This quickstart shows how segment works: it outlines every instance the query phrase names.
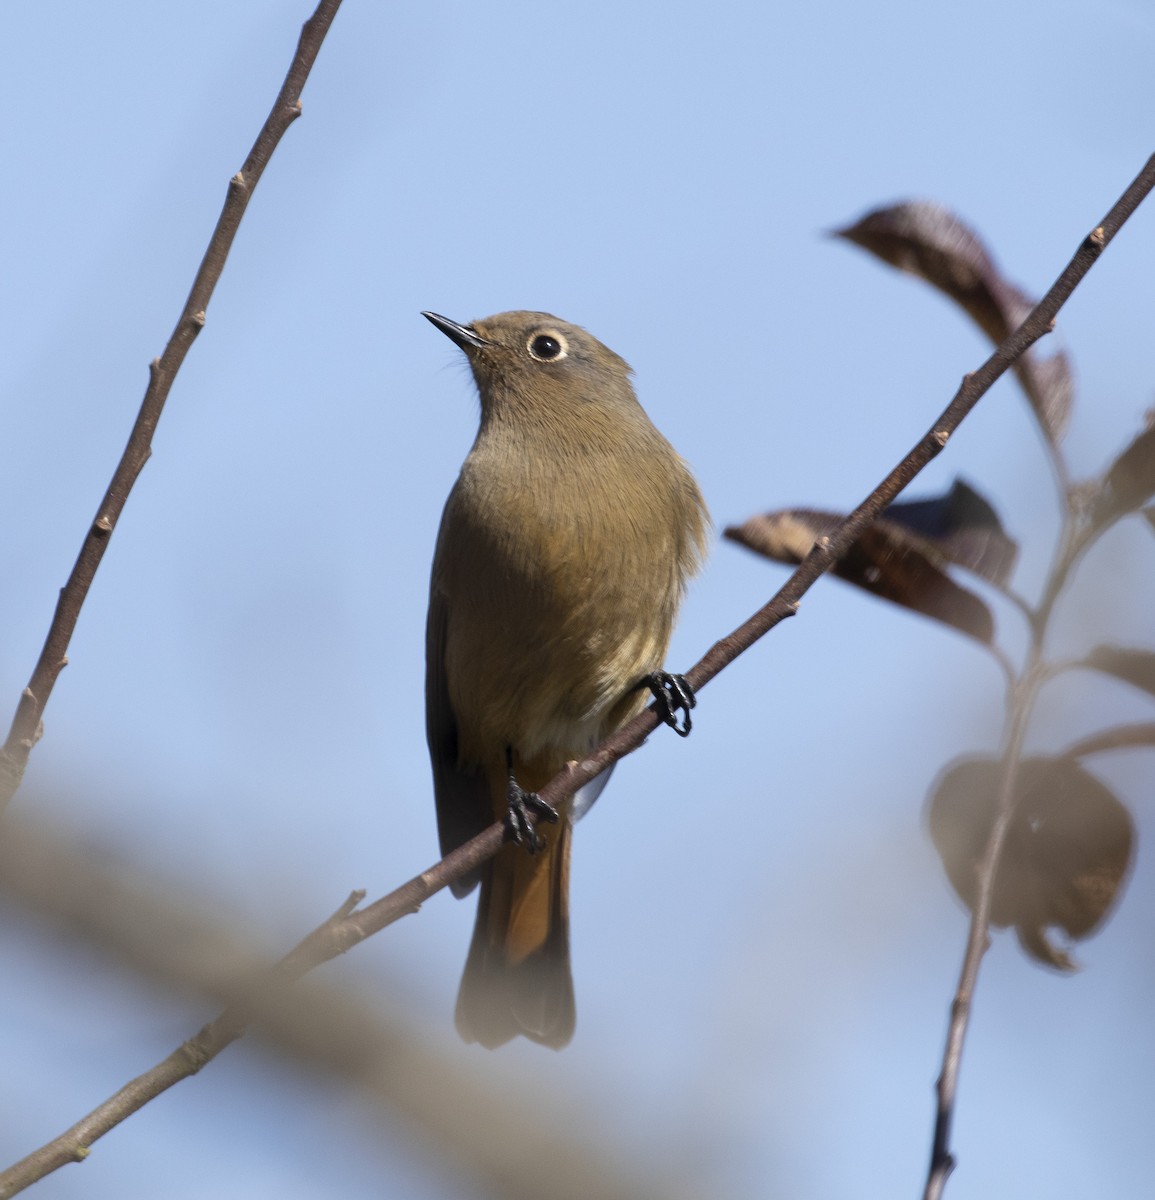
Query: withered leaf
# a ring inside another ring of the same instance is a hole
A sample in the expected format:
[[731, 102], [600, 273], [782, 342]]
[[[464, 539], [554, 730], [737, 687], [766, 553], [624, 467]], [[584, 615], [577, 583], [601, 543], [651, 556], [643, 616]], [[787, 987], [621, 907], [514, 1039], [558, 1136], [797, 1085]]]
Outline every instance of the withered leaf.
[[[1035, 305], [1033, 300], [1004, 278], [980, 238], [951, 211], [934, 202], [912, 201], [874, 210], [847, 227], [833, 231], [835, 235], [849, 240], [892, 266], [925, 280], [959, 305], [996, 346], [1014, 331]], [[1042, 429], [1051, 444], [1057, 444], [1065, 432], [1073, 396], [1073, 382], [1069, 362], [1062, 351], [1046, 358], [1030, 350], [1019, 359], [1014, 369]]]
[[[949, 565], [963, 566], [998, 586], [1004, 583], [1013, 565], [1018, 547], [1004, 532], [993, 508], [975, 490], [958, 480], [943, 496], [895, 503], [858, 540], [834, 568], [833, 574], [875, 595], [932, 618], [989, 645], [995, 627], [990, 609], [979, 596], [955, 582], [945, 571]], [[818, 537], [833, 533], [845, 518], [841, 514], [811, 509], [788, 509], [755, 516], [741, 525], [727, 527], [725, 536], [770, 559], [792, 565], [801, 562]]]
[[[1105, 525], [1125, 514], [1137, 509], [1155, 494], [1155, 413], [1149, 413], [1147, 426], [1121, 453], [1107, 471], [1094, 505], [1093, 514], [1096, 524]], [[1152, 521], [1152, 516], [1144, 509], [1146, 518]]]
[[[993, 618], [987, 605], [976, 595], [960, 586], [932, 561], [919, 544], [920, 539], [896, 524], [878, 521], [860, 537], [832, 569], [835, 575], [871, 593], [946, 624], [988, 645], [993, 640]], [[724, 536], [774, 560], [793, 565], [802, 561], [818, 537], [834, 533], [844, 518], [838, 513], [793, 508], [756, 516], [741, 525], [726, 527]]]
[[[1021, 764], [1012, 819], [993, 892], [991, 922], [996, 927], [1013, 926], [1024, 949], [1037, 960], [1063, 970], [1074, 969], [1069, 955], [1051, 941], [1048, 930], [1059, 928], [1073, 941], [1086, 937], [1102, 923], [1117, 898], [1131, 863], [1134, 837], [1131, 815], [1104, 784], [1069, 759], [1036, 757]], [[928, 815], [931, 835], [953, 888], [968, 907], [973, 909], [978, 890], [978, 871], [996, 813], [1003, 764], [997, 760], [977, 757], [960, 760], [948, 767], [932, 788]]]
[[1086, 665], [1122, 680], [1155, 696], [1155, 652], [1145, 649], [1139, 649], [1110, 645], [1100, 645], [1091, 650], [1083, 661]]
[[956, 478], [950, 490], [940, 496], [910, 501], [896, 501], [885, 510], [885, 520], [897, 523], [933, 542], [935, 547], [949, 563], [966, 568], [998, 587], [1007, 583], [1017, 557], [1018, 546], [1006, 533], [993, 506], [965, 481]]

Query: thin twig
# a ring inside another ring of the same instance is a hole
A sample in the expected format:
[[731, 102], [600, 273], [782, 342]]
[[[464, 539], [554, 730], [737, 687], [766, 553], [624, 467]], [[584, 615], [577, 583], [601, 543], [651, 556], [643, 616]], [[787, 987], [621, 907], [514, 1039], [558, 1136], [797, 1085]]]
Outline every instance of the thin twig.
[[[947, 1180], [955, 1167], [951, 1138], [962, 1058], [981, 963], [989, 943], [989, 926], [994, 894], [994, 884], [1012, 823], [1025, 738], [1039, 692], [1055, 672], [1043, 658], [1044, 644], [1054, 608], [1072, 572], [1088, 545], [1089, 529], [1079, 521], [1078, 509], [1071, 491], [1062, 494], [1063, 518], [1058, 545], [1039, 604], [1023, 608], [1029, 624], [1029, 644], [1022, 672], [1010, 680], [1001, 772], [992, 827], [976, 870], [977, 887], [959, 978], [952, 1001], [940, 1073], [936, 1085], [936, 1116], [924, 1200], [941, 1200]], [[1065, 462], [1057, 447], [1051, 446], [1050, 456], [1053, 465]], [[1060, 488], [1069, 474], [1064, 470], [1055, 471]]]
[[[981, 397], [1028, 347], [1052, 329], [1056, 314], [1131, 213], [1155, 185], [1155, 155], [1100, 225], [1088, 236], [1050, 290], [1019, 327], [975, 373], [965, 376], [958, 392], [924, 437], [831, 536], [820, 539], [778, 593], [745, 623], [718, 643], [686, 674], [692, 686], [698, 690], [772, 628], [797, 610], [799, 600], [924, 466], [936, 456]], [[245, 1032], [250, 1007], [234, 1004], [151, 1070], [136, 1078], [73, 1127], [0, 1175], [0, 1200], [14, 1194], [49, 1171], [86, 1156], [92, 1143], [149, 1101], [198, 1070]], [[347, 906], [312, 932], [269, 973], [268, 987], [280, 988], [420, 907], [424, 901], [495, 854], [504, 840], [503, 826], [497, 822], [428, 869], [364, 909], [349, 911]], [[540, 793], [545, 801], [557, 804], [611, 763], [636, 749], [660, 723], [652, 707], [605, 740], [588, 758], [561, 771]]]
[[[989, 943], [989, 926], [996, 878], [1013, 818], [1024, 743], [1038, 693], [1052, 674], [1042, 655], [1051, 615], [1073, 569], [1087, 546], [1087, 532], [1079, 523], [1076, 506], [1070, 492], [1062, 492], [1063, 518], [1058, 546], [1040, 602], [1024, 609], [1029, 625], [1029, 644], [1022, 672], [1010, 681], [1002, 762], [993, 824], [976, 871], [977, 888], [958, 982], [952, 1001], [942, 1064], [936, 1086], [936, 1114], [924, 1200], [941, 1200], [947, 1180], [955, 1167], [951, 1138], [962, 1058], [981, 963]], [[1060, 451], [1051, 447], [1052, 463], [1064, 462]], [[1060, 488], [1067, 472], [1055, 471]]]
[[[995, 881], [1012, 818], [1023, 744], [1037, 694], [1050, 673], [1043, 659], [1043, 644], [1053, 610], [1073, 568], [1088, 545], [1089, 530], [1079, 522], [1076, 502], [1058, 451], [1052, 448], [1052, 458], [1065, 507], [1059, 547], [1039, 606], [1026, 609], [1030, 624], [1030, 642], [1026, 662], [1011, 694], [996, 815], [977, 872], [978, 885], [959, 979], [953, 999], [937, 1088], [937, 1108], [930, 1163], [923, 1200], [940, 1200], [955, 1162], [950, 1143], [962, 1057], [978, 975], [989, 940], [989, 926]], [[1067, 277], [1086, 271], [1120, 227], [1155, 186], [1154, 155], [1100, 224], [1086, 239], [1063, 275], [1027, 320], [1026, 325], [1059, 293]]]
[[270, 158], [286, 130], [301, 113], [300, 95], [341, 0], [322, 0], [302, 29], [298, 46], [278, 96], [240, 171], [230, 180], [224, 205], [183, 309], [162, 355], [151, 363], [148, 387], [121, 459], [82, 543], [78, 558], [60, 595], [41, 654], [18, 704], [6, 742], [0, 750], [0, 814], [19, 787], [31, 751], [39, 737], [44, 709], [67, 658], [67, 651], [87, 594], [129, 495], [151, 452], [152, 439], [177, 372], [204, 323], [206, 312], [249, 201]]
[[971, 919], [960, 977], [952, 1002], [942, 1066], [936, 1086], [937, 1104], [931, 1155], [924, 1200], [938, 1200], [956, 1163], [950, 1146], [961, 1061], [980, 964], [989, 942], [989, 926], [993, 888], [985, 885], [994, 879], [1011, 824], [1023, 745], [1032, 709], [1033, 692], [1038, 688], [1038, 673], [1020, 681], [1010, 706], [1011, 720], [1004, 750], [995, 821], [977, 873], [981, 882]]

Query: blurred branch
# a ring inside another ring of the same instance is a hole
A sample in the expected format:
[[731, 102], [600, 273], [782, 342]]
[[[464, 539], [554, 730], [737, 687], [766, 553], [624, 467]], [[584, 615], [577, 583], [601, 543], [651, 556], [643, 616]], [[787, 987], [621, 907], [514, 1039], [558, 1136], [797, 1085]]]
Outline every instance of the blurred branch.
[[1064, 749], [1062, 757], [1073, 760], [1082, 758], [1092, 754], [1123, 749], [1155, 747], [1155, 723], [1146, 722], [1117, 727], [1089, 735]]
[[[252, 995], [234, 1003], [166, 1059], [130, 1083], [61, 1136], [0, 1176], [0, 1197], [9, 1196], [58, 1166], [84, 1158], [91, 1143], [171, 1086], [194, 1073], [243, 1033], [256, 1004], [268, 1004], [287, 985], [319, 964], [342, 953], [407, 914], [453, 880], [461, 878], [499, 850], [504, 836], [502, 824], [496, 823], [421, 874], [364, 909], [353, 909], [361, 897], [355, 897], [318, 927], [272, 969]], [[951, 435], [990, 387], [1027, 348], [1052, 329], [1056, 314], [1134, 209], [1155, 184], [1155, 155], [1104, 220], [1085, 240], [1050, 290], [1022, 323], [973, 374], [965, 376], [955, 397], [925, 435], [838, 529], [818, 542], [775, 596], [732, 634], [716, 643], [686, 675], [693, 688], [701, 688], [741, 653], [796, 610], [800, 599], [857, 539], [920, 470], [942, 450]], [[602, 743], [586, 760], [568, 766], [541, 791], [542, 799], [555, 805], [614, 761], [637, 748], [660, 721], [651, 707]], [[952, 1028], [952, 1054], [959, 1052], [966, 1025], [965, 1006], [957, 1005], [961, 1018]], [[999, 846], [992, 845], [991, 862], [997, 861]], [[1014, 787], [1010, 772], [1004, 788]], [[957, 1056], [949, 1059], [957, 1075]]]
[[[421, 902], [495, 853], [502, 840], [502, 826], [497, 824], [418, 876], [365, 909], [354, 912], [364, 893], [354, 893], [331, 917], [316, 928], [272, 968], [249, 980], [243, 991], [231, 998], [223, 1012], [158, 1064], [131, 1081], [69, 1129], [0, 1174], [0, 1198], [8, 1198], [60, 1167], [87, 1158], [91, 1144], [173, 1085], [194, 1074], [246, 1031], [249, 1021], [274, 1006], [283, 1005], [286, 987], [317, 966], [343, 953], [370, 935], [419, 908]], [[514, 1142], [519, 1149], [523, 1143], [519, 1136]]]
[[301, 111], [300, 96], [341, 0], [322, 0], [302, 29], [298, 46], [278, 96], [240, 171], [230, 180], [224, 205], [183, 309], [162, 355], [150, 364], [150, 379], [142, 404], [122, 456], [81, 547], [78, 558], [60, 595], [41, 654], [18, 704], [6, 742], [0, 750], [0, 814], [18, 789], [32, 748], [40, 736], [43, 712], [60, 673], [67, 663], [67, 650], [87, 594], [134, 483], [150, 456], [152, 439], [174, 379], [205, 321], [205, 314], [251, 196], [283, 135]]
[[[1082, 553], [1102, 528], [1086, 521], [1077, 491], [1067, 481], [1070, 475], [1061, 468], [1057, 472], [1064, 508], [1060, 543], [1039, 604], [1029, 611], [1030, 641], [1025, 664], [1013, 688], [1004, 740], [1002, 775], [994, 820], [977, 871], [977, 887], [959, 980], [953, 998], [941, 1069], [937, 1085], [937, 1112], [924, 1200], [940, 1200], [955, 1162], [950, 1144], [962, 1055], [981, 962], [988, 944], [997, 875], [1014, 815], [1023, 743], [1038, 691], [1051, 673], [1043, 659], [1044, 643], [1053, 609]], [[1082, 276], [1102, 249], [1155, 186], [1155, 156], [1151, 157], [1099, 226], [1084, 241], [1067, 269], [1020, 329], [1020, 334], [1058, 294], [1069, 295], [1074, 280]], [[1051, 446], [1056, 462], [1062, 462], [1057, 442]]]
[[[410, 1018], [377, 993], [363, 997], [346, 982], [340, 988], [314, 980], [292, 991], [260, 988], [268, 960], [253, 938], [238, 934], [234, 925], [201, 912], [197, 901], [135, 876], [115, 862], [98, 860], [59, 832], [13, 823], [0, 843], [0, 893], [127, 964], [143, 976], [180, 993], [201, 996], [244, 1010], [275, 1049], [307, 1065], [341, 1075], [392, 1117], [400, 1116], [445, 1166], [448, 1160], [475, 1188], [515, 1200], [540, 1200], [542, 1178], [550, 1179], [550, 1195], [563, 1200], [635, 1200], [656, 1196], [689, 1200], [685, 1186], [663, 1176], [662, 1164], [630, 1162], [606, 1149], [607, 1129], [536, 1088], [534, 1080], [488, 1056], [475, 1070], [443, 1053]], [[85, 1156], [87, 1131], [79, 1126], [0, 1177], [0, 1195], [11, 1195], [55, 1167]]]

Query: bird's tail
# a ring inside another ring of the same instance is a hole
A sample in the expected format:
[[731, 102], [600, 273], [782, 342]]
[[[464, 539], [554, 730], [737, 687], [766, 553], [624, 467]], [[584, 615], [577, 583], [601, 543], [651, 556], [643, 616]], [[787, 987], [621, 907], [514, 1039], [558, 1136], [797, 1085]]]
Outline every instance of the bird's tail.
[[571, 1040], [575, 1025], [575, 1005], [569, 955], [568, 887], [572, 820], [566, 811], [556, 825], [539, 824], [539, 833], [547, 845], [535, 855], [516, 843], [505, 845], [483, 873], [475, 929], [457, 1000], [456, 1023], [462, 1038], [493, 1049], [520, 1034], [558, 1050]]

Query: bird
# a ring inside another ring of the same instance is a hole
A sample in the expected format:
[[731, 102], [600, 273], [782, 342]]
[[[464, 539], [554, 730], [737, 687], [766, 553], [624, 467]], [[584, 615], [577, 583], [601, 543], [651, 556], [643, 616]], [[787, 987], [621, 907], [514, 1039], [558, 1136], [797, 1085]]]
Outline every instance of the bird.
[[653, 692], [661, 718], [685, 734], [694, 697], [683, 679], [662, 670], [679, 603], [705, 555], [711, 519], [690, 469], [649, 419], [634, 394], [629, 364], [582, 328], [544, 312], [513, 310], [464, 325], [428, 310], [422, 314], [465, 353], [480, 399], [479, 431], [445, 504], [433, 558], [426, 635], [426, 722], [442, 855], [448, 853], [496, 821], [505, 820], [509, 836], [496, 856], [451, 888], [461, 898], [481, 883], [475, 925], [456, 1005], [456, 1024], [462, 1039], [494, 1049], [519, 1035], [559, 1050], [573, 1038], [576, 1016], [570, 957], [568, 894], [573, 823], [592, 806], [610, 774], [606, 770], [554, 810], [535, 795], [546, 782], [640, 712]]

